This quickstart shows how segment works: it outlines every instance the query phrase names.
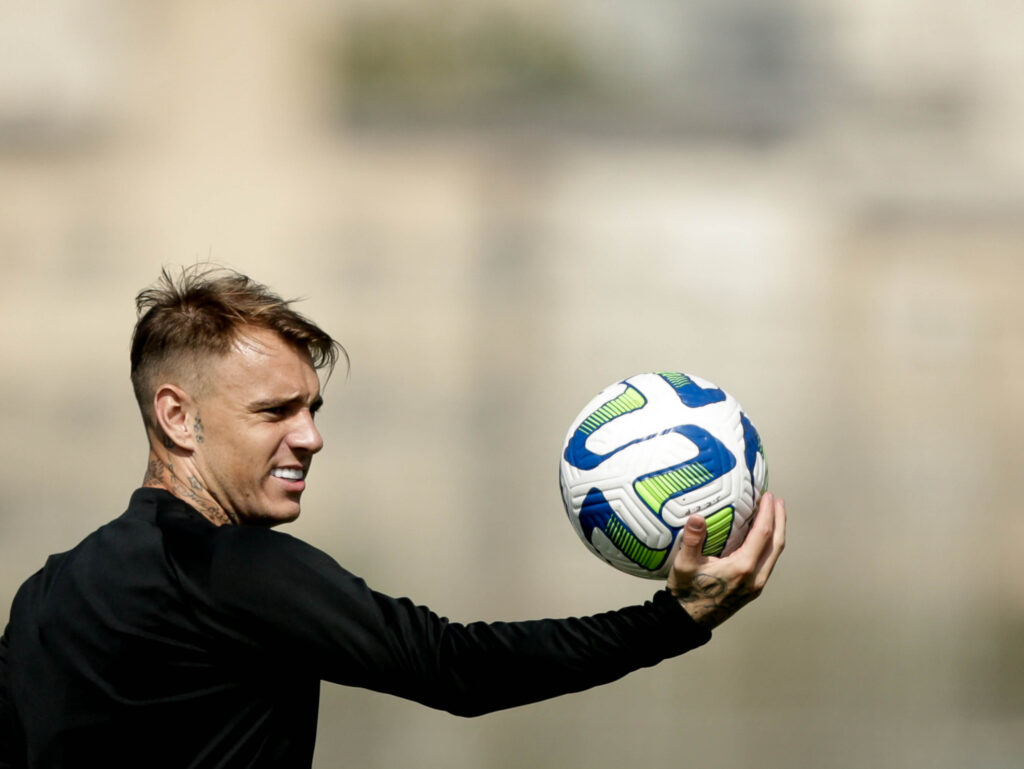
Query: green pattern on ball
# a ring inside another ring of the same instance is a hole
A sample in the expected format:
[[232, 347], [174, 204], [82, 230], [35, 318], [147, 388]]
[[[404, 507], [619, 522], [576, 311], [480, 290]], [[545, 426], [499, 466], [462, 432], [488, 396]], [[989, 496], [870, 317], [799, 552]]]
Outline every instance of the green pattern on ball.
[[722, 509], [706, 517], [707, 525], [707, 534], [702, 552], [708, 556], [719, 556], [723, 551], [732, 528], [734, 516], [734, 508], [730, 506]]
[[633, 532], [629, 530], [621, 520], [614, 516], [607, 521], [604, 532], [617, 548], [632, 561], [645, 568], [652, 570], [658, 569], [664, 561], [668, 551], [652, 549], [642, 543]]
[[715, 476], [704, 465], [694, 462], [635, 480], [633, 484], [634, 489], [650, 510], [660, 517], [663, 505], [671, 498], [679, 496], [712, 480]]
[[684, 374], [677, 372], [658, 372], [660, 376], [670, 383], [676, 389], [692, 384], [692, 380]]
[[631, 386], [627, 386], [626, 390], [615, 398], [598, 408], [585, 419], [578, 428], [582, 433], [589, 435], [605, 424], [622, 415], [643, 407], [647, 402], [645, 397], [637, 390]]

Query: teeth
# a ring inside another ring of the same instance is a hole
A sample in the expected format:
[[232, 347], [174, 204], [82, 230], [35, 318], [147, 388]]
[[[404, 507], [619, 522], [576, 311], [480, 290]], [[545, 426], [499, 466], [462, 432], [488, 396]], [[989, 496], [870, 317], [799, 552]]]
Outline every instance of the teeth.
[[302, 469], [294, 468], [276, 468], [271, 471], [271, 475], [280, 478], [292, 480], [302, 480], [304, 476], [304, 473]]

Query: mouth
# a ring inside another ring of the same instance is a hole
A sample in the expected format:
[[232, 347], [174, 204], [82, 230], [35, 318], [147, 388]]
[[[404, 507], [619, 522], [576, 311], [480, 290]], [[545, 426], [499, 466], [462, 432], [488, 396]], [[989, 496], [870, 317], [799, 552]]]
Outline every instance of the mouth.
[[285, 492], [289, 494], [300, 494], [305, 490], [306, 486], [305, 478], [306, 476], [306, 468], [300, 467], [277, 467], [270, 470], [270, 476], [278, 480], [283, 487]]
[[288, 467], [273, 468], [270, 473], [274, 477], [290, 481], [303, 481], [305, 477], [305, 472], [304, 468]]

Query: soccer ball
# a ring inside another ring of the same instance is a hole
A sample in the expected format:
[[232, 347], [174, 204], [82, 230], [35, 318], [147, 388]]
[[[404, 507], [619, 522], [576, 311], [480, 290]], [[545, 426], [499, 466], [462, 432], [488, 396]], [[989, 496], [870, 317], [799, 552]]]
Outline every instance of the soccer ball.
[[707, 535], [703, 549], [704, 555], [725, 556], [742, 543], [767, 482], [764, 452], [758, 432], [733, 397], [707, 380], [674, 371], [638, 374], [606, 388], [586, 405], [568, 429], [560, 464], [560, 484], [566, 512], [576, 532], [593, 554], [624, 572], [654, 579], [666, 578], [687, 517], [698, 513], [707, 519]]

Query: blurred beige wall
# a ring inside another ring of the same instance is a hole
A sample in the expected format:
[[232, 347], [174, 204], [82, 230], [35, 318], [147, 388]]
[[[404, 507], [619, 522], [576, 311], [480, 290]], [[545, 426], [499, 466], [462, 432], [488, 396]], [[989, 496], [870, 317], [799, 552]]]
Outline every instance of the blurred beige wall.
[[1024, 315], [1017, 295], [1024, 276], [1024, 55], [1021, 4], [799, 2], [573, 3], [375, 4], [0, 0], [0, 426], [0, 605], [43, 560], [119, 513], [144, 472], [144, 444], [126, 374], [133, 296], [166, 265], [223, 262], [304, 301], [302, 308], [346, 343], [353, 368], [329, 382], [322, 426], [329, 444], [315, 463], [302, 519], [290, 527], [384, 591], [409, 596], [458, 621], [588, 613], [647, 598], [657, 585], [617, 574], [584, 551], [565, 520], [556, 486], [557, 456], [569, 420], [603, 385], [640, 371], [671, 368], [703, 375], [733, 391], [755, 419], [767, 447], [772, 485], [791, 509], [790, 545], [769, 590], [699, 651], [602, 689], [468, 722], [370, 693], [325, 685], [316, 766], [533, 767], [692, 765], [707, 769], [1012, 767], [1024, 756], [1024, 535], [1017, 484], [1023, 464]]

